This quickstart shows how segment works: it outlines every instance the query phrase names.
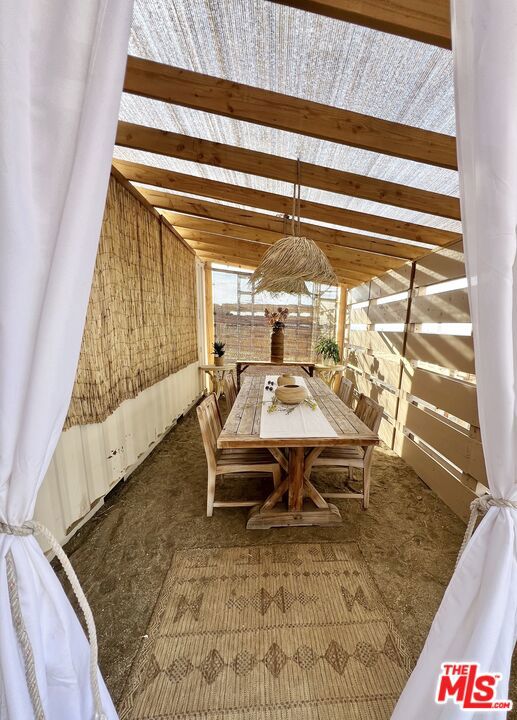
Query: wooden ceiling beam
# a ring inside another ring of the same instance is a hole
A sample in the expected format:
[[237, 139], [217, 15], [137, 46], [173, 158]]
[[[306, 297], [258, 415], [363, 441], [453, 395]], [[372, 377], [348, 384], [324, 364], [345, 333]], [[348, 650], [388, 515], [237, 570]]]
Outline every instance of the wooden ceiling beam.
[[[265, 252], [266, 248], [260, 249], [248, 249], [246, 240], [241, 240], [239, 247], [233, 246], [229, 247], [224, 244], [214, 244], [195, 241], [185, 238], [185, 240], [197, 254], [204, 254], [219, 255], [243, 263], [254, 263], [256, 267], [260, 262]], [[364, 282], [377, 273], [370, 271], [359, 272], [346, 267], [338, 267], [334, 268], [335, 272], [339, 279], [346, 278], [355, 282]]]
[[[215, 263], [220, 263], [224, 265], [228, 265], [245, 270], [255, 270], [257, 266], [257, 263], [251, 260], [247, 261], [238, 260], [234, 258], [216, 253], [203, 252], [194, 250], [197, 257], [204, 262]], [[341, 277], [337, 275], [340, 284], [342, 284], [348, 287], [354, 287], [357, 285], [361, 285], [365, 280], [356, 280], [352, 278]], [[213, 272], [217, 272], [217, 268], [213, 268]], [[370, 280], [372, 278], [368, 277], [366, 281]]]
[[[114, 163], [129, 180], [155, 186], [166, 189], [262, 209], [281, 214], [290, 214], [292, 210], [292, 198], [268, 192], [153, 167], [124, 160], [113, 160]], [[454, 232], [403, 221], [318, 203], [302, 199], [300, 208], [302, 217], [320, 222], [328, 223], [420, 242], [432, 245], [445, 245], [462, 240], [462, 234]], [[151, 204], [159, 208], [175, 210], [174, 199], [180, 196], [158, 190], [139, 187], [139, 191], [145, 194]]]
[[124, 83], [124, 91], [133, 94], [194, 109], [324, 140], [360, 148], [375, 152], [450, 169], [457, 169], [456, 142], [454, 137], [350, 111], [343, 109], [250, 86], [137, 57], [129, 56]]
[[[255, 254], [249, 254], [242, 250], [238, 251], [217, 247], [213, 247], [207, 244], [201, 243], [192, 243], [192, 249], [196, 254], [208, 259], [223, 262], [232, 262], [235, 264], [252, 266], [254, 269], [260, 264], [261, 257]], [[346, 269], [336, 268], [335, 272], [339, 282], [358, 284], [366, 282], [376, 275], [373, 273], [351, 273]]]
[[274, 2], [318, 14], [430, 44], [447, 49], [451, 49], [451, 26], [449, 0], [398, 0], [394, 2], [382, 0], [271, 0]]
[[[161, 207], [168, 205], [169, 209], [164, 213], [171, 224], [194, 229], [207, 229], [219, 226], [218, 233], [231, 234], [231, 228], [242, 226], [253, 229], [257, 232], [275, 232], [284, 236], [291, 233], [291, 221], [278, 217], [241, 209], [226, 205], [191, 199], [168, 193], [160, 193], [167, 196], [161, 203]], [[316, 241], [326, 242], [341, 247], [410, 260], [414, 260], [430, 251], [430, 248], [423, 248], [366, 235], [362, 235], [306, 223], [300, 223], [300, 233]], [[144, 196], [152, 203], [156, 193], [152, 191], [148, 194], [146, 190], [142, 189]], [[230, 230], [225, 229], [229, 224]]]
[[[367, 274], [372, 273], [380, 274], [390, 269], [400, 267], [406, 262], [393, 258], [386, 258], [378, 259], [377, 255], [373, 261], [332, 247], [322, 242], [319, 246], [328, 258], [334, 268], [344, 268]], [[274, 241], [258, 242], [245, 237], [230, 237], [202, 231], [175, 227], [181, 236], [190, 244], [201, 243], [232, 249], [243, 249], [261, 256]]]
[[[121, 146], [249, 174], [278, 180], [294, 184], [297, 178], [297, 160], [290, 159], [152, 128], [120, 121], [118, 125], [116, 143]], [[300, 166], [301, 185], [364, 199], [455, 219], [460, 219], [459, 202], [457, 198], [326, 167], [302, 162]]]
[[[187, 224], [174, 222], [167, 212], [166, 218], [183, 237], [194, 236], [198, 233], [205, 235], [212, 235], [218, 238], [226, 238], [230, 244], [233, 240], [245, 240], [258, 244], [271, 245], [286, 235], [282, 233], [269, 232], [243, 226], [225, 224], [214, 221], [204, 221], [195, 227], [191, 227]], [[330, 260], [343, 261], [357, 266], [361, 265], [373, 269], [385, 270], [403, 265], [408, 260], [401, 258], [397, 258], [345, 248], [323, 241], [316, 241], [318, 246], [327, 256]]]

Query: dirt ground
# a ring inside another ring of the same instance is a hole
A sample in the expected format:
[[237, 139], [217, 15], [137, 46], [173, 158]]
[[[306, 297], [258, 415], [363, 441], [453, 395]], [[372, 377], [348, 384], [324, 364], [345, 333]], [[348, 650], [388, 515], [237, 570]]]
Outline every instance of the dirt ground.
[[[104, 507], [79, 531], [66, 548], [93, 609], [98, 628], [101, 668], [115, 702], [119, 700], [134, 657], [146, 628], [173, 553], [177, 548], [252, 545], [320, 541], [355, 541], [359, 543], [396, 625], [415, 660], [418, 655], [451, 574], [465, 526], [432, 492], [401, 459], [389, 450], [375, 449], [370, 510], [363, 512], [359, 501], [347, 500], [337, 501], [344, 519], [342, 526], [331, 528], [298, 528], [246, 531], [247, 509], [216, 509], [211, 519], [205, 515], [206, 465], [195, 409], [179, 423], [127, 481], [119, 484], [106, 499]], [[226, 479], [220, 494], [237, 497], [264, 497], [269, 492], [269, 480]], [[338, 475], [329, 472], [318, 475], [318, 487], [336, 484]]]

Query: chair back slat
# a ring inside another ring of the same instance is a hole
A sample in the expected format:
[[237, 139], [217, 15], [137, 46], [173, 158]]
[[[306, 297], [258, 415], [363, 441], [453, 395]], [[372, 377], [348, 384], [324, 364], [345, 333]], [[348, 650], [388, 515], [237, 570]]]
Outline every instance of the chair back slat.
[[231, 410], [234, 404], [237, 397], [237, 388], [235, 378], [233, 372], [229, 371], [231, 372], [226, 373], [223, 380], [223, 386], [224, 394], [226, 399], [228, 410]]
[[215, 466], [216, 460], [217, 444], [217, 440], [222, 429], [222, 422], [216, 397], [213, 392], [199, 404], [197, 408], [197, 412], [204, 448], [208, 463]]
[[377, 432], [380, 426], [383, 414], [383, 407], [372, 399], [363, 394], [360, 394], [355, 413], [360, 420], [373, 432]]
[[[361, 393], [359, 397], [355, 413], [358, 418], [373, 432], [378, 432], [383, 415], [383, 407], [378, 403], [367, 396]], [[364, 462], [365, 468], [368, 469], [373, 457], [374, 445], [370, 445], [365, 449]]]
[[353, 391], [354, 387], [352, 381], [343, 376], [340, 378], [340, 383], [338, 391], [338, 395], [343, 402], [349, 407], [352, 407]]
[[360, 393], [355, 413], [360, 420], [373, 432], [377, 432], [380, 426], [382, 418], [383, 408], [381, 405], [362, 393]]

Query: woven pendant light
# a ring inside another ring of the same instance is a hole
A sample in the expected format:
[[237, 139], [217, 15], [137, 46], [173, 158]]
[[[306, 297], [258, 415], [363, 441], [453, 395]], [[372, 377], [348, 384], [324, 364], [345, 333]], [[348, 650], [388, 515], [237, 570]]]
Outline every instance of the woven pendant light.
[[300, 160], [297, 159], [297, 180], [294, 186], [293, 199], [292, 234], [281, 239], [268, 249], [251, 278], [255, 293], [265, 291], [276, 294], [281, 293], [311, 295], [306, 283], [311, 282], [329, 286], [338, 284], [338, 280], [326, 256], [313, 240], [301, 236], [300, 207]]

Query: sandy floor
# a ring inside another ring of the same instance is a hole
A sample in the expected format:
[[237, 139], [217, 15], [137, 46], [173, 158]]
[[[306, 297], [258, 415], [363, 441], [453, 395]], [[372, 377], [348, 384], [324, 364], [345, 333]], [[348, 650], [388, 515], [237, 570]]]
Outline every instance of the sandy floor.
[[[97, 621], [101, 667], [115, 702], [119, 699], [140, 640], [144, 632], [175, 548], [285, 543], [318, 540], [355, 541], [359, 543], [396, 624], [414, 657], [418, 655], [451, 573], [464, 530], [463, 524], [418, 478], [404, 462], [390, 451], [377, 449], [374, 464], [371, 504], [369, 512], [363, 512], [358, 501], [338, 501], [345, 522], [338, 528], [298, 528], [251, 532], [244, 529], [247, 511], [243, 509], [216, 509], [213, 519], [205, 516], [206, 463], [194, 410], [179, 423], [128, 481], [117, 486], [107, 499], [104, 507], [68, 544], [67, 549], [92, 606]], [[236, 480], [225, 484], [223, 492], [242, 494], [244, 483], [251, 497], [267, 494], [268, 482]], [[319, 484], [331, 485], [338, 475], [320, 475]]]

